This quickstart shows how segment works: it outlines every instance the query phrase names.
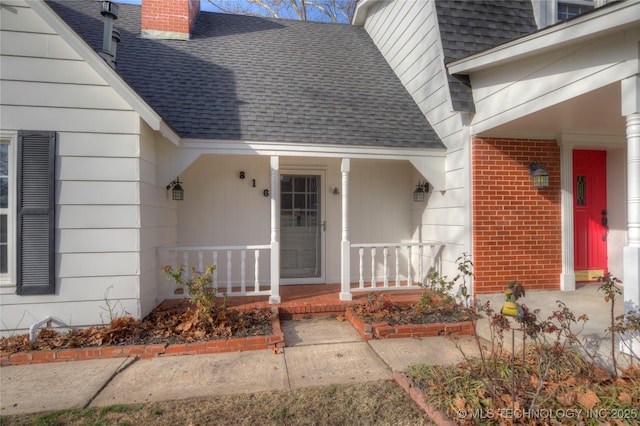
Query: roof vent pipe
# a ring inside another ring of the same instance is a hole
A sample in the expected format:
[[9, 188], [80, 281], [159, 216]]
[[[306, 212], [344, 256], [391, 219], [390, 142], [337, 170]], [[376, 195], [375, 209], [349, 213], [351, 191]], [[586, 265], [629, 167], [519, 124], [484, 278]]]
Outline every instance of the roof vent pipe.
[[113, 69], [116, 65], [116, 45], [120, 40], [120, 35], [118, 31], [113, 29], [113, 21], [117, 19], [118, 5], [109, 1], [102, 1], [101, 6], [101, 13], [104, 19], [103, 45], [100, 54]]

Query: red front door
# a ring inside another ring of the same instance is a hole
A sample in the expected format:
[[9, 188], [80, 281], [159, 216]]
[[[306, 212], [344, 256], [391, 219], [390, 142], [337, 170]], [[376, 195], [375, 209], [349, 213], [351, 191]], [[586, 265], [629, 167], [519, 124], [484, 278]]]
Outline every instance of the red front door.
[[607, 273], [607, 233], [606, 180], [606, 151], [588, 151], [573, 151], [573, 189], [574, 223], [574, 252], [576, 281], [590, 281]]

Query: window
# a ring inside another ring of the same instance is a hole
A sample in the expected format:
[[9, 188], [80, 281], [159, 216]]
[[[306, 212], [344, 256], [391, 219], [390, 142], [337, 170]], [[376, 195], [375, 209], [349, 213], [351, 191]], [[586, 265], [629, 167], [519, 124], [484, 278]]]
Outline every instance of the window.
[[0, 285], [15, 285], [15, 231], [15, 164], [14, 159], [15, 137], [2, 135], [0, 138]]
[[589, 11], [594, 8], [593, 1], [584, 0], [577, 2], [573, 3], [563, 2], [558, 2], [557, 9], [557, 20], [560, 21], [565, 20]]

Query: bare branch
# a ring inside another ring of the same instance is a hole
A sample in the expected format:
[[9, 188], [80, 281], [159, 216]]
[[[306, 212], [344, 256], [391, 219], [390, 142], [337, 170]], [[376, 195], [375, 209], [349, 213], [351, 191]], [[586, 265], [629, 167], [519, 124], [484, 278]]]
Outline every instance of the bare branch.
[[262, 0], [246, 0], [250, 3], [263, 8], [269, 12], [274, 18], [279, 18], [278, 12], [266, 2]]
[[332, 21], [337, 23], [337, 16], [334, 9], [334, 11], [329, 10], [324, 6], [320, 4], [312, 2], [311, 2], [306, 3], [310, 6], [314, 7], [322, 12], [328, 16]]
[[[241, 14], [259, 16], [265, 16], [277, 18], [286, 17], [294, 17], [300, 20], [309, 20], [309, 7], [313, 8], [333, 22], [349, 22], [355, 9], [355, 0], [241, 0], [208, 0], [214, 7], [225, 13]], [[319, 15], [314, 15], [317, 19]]]

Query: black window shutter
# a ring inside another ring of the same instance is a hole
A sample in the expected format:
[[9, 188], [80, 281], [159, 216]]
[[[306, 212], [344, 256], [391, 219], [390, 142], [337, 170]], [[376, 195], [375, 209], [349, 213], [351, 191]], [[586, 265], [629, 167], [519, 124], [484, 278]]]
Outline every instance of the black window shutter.
[[55, 246], [54, 242], [55, 232], [55, 164], [56, 136], [55, 132], [39, 131], [20, 131], [18, 135], [17, 158], [17, 262], [17, 295], [28, 295], [55, 294]]

